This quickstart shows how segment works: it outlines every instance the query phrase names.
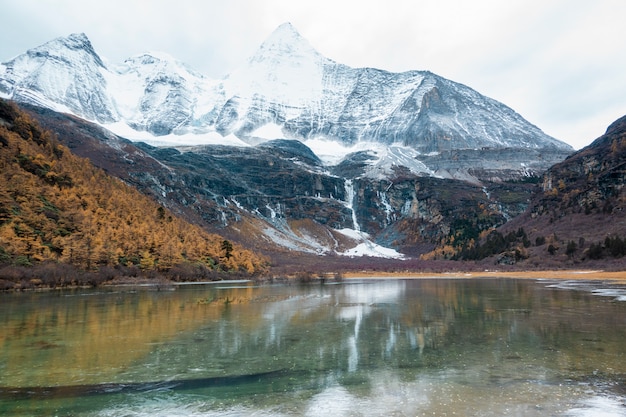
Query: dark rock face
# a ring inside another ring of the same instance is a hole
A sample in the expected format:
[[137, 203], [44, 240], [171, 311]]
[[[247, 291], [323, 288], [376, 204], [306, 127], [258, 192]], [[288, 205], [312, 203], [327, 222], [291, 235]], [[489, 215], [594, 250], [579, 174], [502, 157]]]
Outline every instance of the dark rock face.
[[[265, 217], [280, 216], [293, 219], [314, 218], [323, 223], [336, 228], [346, 227], [351, 218], [343, 202], [344, 196], [344, 186], [343, 179], [326, 175], [322, 171], [318, 159], [298, 142], [278, 141], [250, 148], [207, 146], [173, 149], [142, 146], [144, 152], [174, 170], [189, 193], [213, 200], [227, 218], [236, 215], [237, 210], [242, 208], [249, 212], [257, 213]], [[326, 215], [317, 214], [325, 211]]]
[[481, 187], [457, 180], [400, 175], [391, 181], [382, 181], [360, 180], [356, 181], [357, 197], [355, 204], [357, 216], [363, 230], [376, 237], [378, 243], [401, 249], [405, 253], [414, 254], [424, 248], [438, 244], [446, 238], [460, 233], [469, 234], [477, 238], [480, 231], [499, 226], [524, 211], [531, 193], [535, 186], [530, 184], [499, 183]]
[[[298, 141], [282, 140], [271, 141], [252, 147], [209, 146], [157, 148], [120, 139], [101, 128], [73, 117], [38, 108], [30, 110], [43, 126], [57, 132], [59, 139], [78, 155], [89, 158], [97, 165], [155, 198], [168, 208], [209, 229], [239, 237], [266, 250], [290, 244], [276, 241], [276, 233], [288, 233], [292, 239], [299, 239], [323, 252], [337, 250], [333, 245], [341, 245], [336, 230], [351, 229], [367, 233], [374, 242], [414, 255], [427, 251], [446, 237], [458, 233], [473, 233], [502, 224], [525, 209], [535, 184], [503, 181], [478, 185], [459, 180], [417, 176], [405, 168], [397, 167], [393, 176], [385, 179], [359, 178], [358, 164], [362, 163], [357, 154], [351, 161], [356, 166], [337, 167], [336, 172], [330, 172], [308, 148]], [[259, 225], [253, 233], [244, 228], [252, 222]]]

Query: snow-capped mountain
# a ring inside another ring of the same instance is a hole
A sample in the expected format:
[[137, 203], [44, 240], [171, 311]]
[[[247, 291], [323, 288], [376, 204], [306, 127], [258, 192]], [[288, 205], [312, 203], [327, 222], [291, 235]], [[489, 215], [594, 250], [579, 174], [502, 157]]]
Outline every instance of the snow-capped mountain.
[[117, 107], [119, 117], [116, 121], [126, 124], [136, 131], [145, 131], [156, 136], [167, 135], [185, 126], [184, 132], [192, 131], [197, 110], [202, 108], [202, 100], [211, 97], [210, 90], [214, 83], [165, 53], [146, 53], [126, 59], [123, 64], [112, 67], [108, 73], [107, 83]]
[[[157, 144], [231, 144], [239, 146], [275, 139], [297, 139], [308, 145], [327, 162], [335, 164], [353, 152], [367, 153], [371, 168], [367, 173], [401, 163], [414, 172], [427, 175], [454, 176], [454, 167], [438, 172], [436, 167], [424, 165], [430, 156], [468, 150], [495, 149], [546, 150], [549, 155], [536, 169], [543, 170], [572, 151], [571, 147], [545, 134], [508, 107], [469, 88], [426, 71], [394, 73], [372, 68], [352, 68], [323, 57], [288, 22], [277, 28], [243, 67], [221, 80], [210, 80], [164, 53], [142, 54], [128, 59], [121, 64], [113, 65], [100, 58], [84, 34], [75, 34], [48, 42], [0, 65], [0, 96], [73, 114], [98, 123], [127, 138]], [[509, 168], [522, 170], [518, 165]]]
[[115, 98], [111, 95], [107, 81], [110, 71], [94, 50], [88, 38], [83, 34], [73, 34], [65, 38], [59, 38], [30, 50], [8, 62], [0, 65], [0, 95], [21, 102], [38, 105], [59, 111], [71, 113], [86, 119], [104, 124], [118, 121], [120, 116], [116, 109]]
[[[517, 181], [524, 177], [538, 175], [573, 151], [568, 145], [548, 136], [508, 107], [469, 88], [426, 71], [391, 72], [370, 68], [351, 68], [322, 56], [288, 23], [276, 29], [245, 64], [221, 80], [210, 79], [164, 53], [143, 53], [114, 65], [99, 56], [84, 33], [50, 41], [0, 65], [0, 96], [24, 103], [74, 151], [154, 197], [165, 206], [238, 241], [264, 250], [271, 245], [281, 251], [308, 253], [397, 257], [423, 254], [451, 236], [470, 237], [505, 222], [526, 209], [534, 181]], [[77, 120], [75, 116], [98, 124], [105, 129]]]

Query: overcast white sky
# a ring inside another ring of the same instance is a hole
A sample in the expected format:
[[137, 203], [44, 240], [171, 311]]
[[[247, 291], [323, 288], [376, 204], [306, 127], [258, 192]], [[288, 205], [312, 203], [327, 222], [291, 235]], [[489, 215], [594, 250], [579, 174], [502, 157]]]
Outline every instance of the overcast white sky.
[[101, 57], [116, 63], [141, 52], [152, 51], [166, 52], [211, 78], [221, 78], [243, 63], [278, 25], [288, 21], [322, 54], [338, 62], [355, 67], [373, 67], [392, 71], [427, 70], [468, 86], [511, 107], [547, 133], [580, 149], [605, 132], [609, 124], [626, 113], [626, 1], [622, 0], [301, 0], [106, 0], [0, 0], [0, 62], [4, 62], [25, 51], [55, 38], [77, 32], [85, 32]]

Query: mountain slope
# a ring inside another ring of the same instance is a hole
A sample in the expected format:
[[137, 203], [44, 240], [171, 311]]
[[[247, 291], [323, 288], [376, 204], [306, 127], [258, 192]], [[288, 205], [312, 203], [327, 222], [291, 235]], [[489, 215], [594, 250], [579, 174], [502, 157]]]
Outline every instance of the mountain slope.
[[524, 210], [535, 184], [531, 181], [487, 183], [481, 186], [458, 180], [433, 178], [415, 175], [405, 168], [394, 166], [388, 179], [357, 178], [362, 166], [356, 157], [337, 167], [337, 172], [330, 172], [306, 146], [296, 140], [274, 140], [251, 147], [209, 146], [158, 148], [121, 139], [98, 126], [67, 115], [40, 108], [30, 108], [28, 112], [47, 128], [57, 133], [60, 140], [74, 152], [149, 195], [174, 212], [201, 226], [263, 253], [267, 253], [279, 263], [301, 255], [400, 257], [392, 248], [412, 257], [428, 251], [461, 228], [470, 236], [484, 229], [500, 225]]
[[607, 235], [626, 236], [626, 219], [623, 214], [626, 209], [626, 190], [624, 186], [626, 182], [626, 116], [612, 123], [604, 134], [589, 145], [548, 170], [543, 177], [542, 191], [533, 198], [528, 214], [531, 219], [547, 219], [551, 224], [545, 227], [545, 233], [559, 233], [562, 239], [578, 241], [580, 236], [589, 241], [603, 240]]
[[[516, 261], [528, 266], [543, 267], [581, 264], [587, 267], [604, 268], [623, 268], [626, 249], [626, 188], [626, 115], [610, 125], [605, 133], [588, 146], [547, 170], [543, 176], [541, 186], [534, 194], [526, 211], [500, 228], [481, 242], [483, 246], [493, 245], [490, 251], [482, 251], [484, 255], [499, 254], [498, 259], [513, 263], [511, 253], [517, 251]], [[472, 250], [459, 256], [466, 259], [476, 253]], [[506, 235], [512, 239], [501, 239]], [[501, 253], [505, 249], [509, 252]]]
[[46, 261], [66, 263], [91, 271], [106, 266], [138, 266], [145, 270], [166, 271], [183, 264], [203, 265], [209, 269], [228, 271], [241, 271], [251, 274], [263, 271], [266, 260], [254, 253], [232, 243], [226, 250], [223, 238], [209, 233], [180, 219], [139, 192], [91, 165], [89, 161], [75, 156], [55, 139], [51, 132], [43, 130], [27, 115], [5, 101], [0, 99], [0, 163], [2, 167], [0, 182], [0, 262], [26, 265]]
[[[456, 166], [454, 152], [462, 153], [485, 149], [516, 149], [521, 159], [534, 162], [533, 166], [523, 165], [517, 160], [497, 160], [504, 170], [519, 177], [531, 173], [539, 173], [571, 152], [571, 147], [547, 135], [505, 105], [483, 96], [470, 88], [425, 71], [395, 73], [369, 68], [352, 68], [323, 57], [289, 24], [283, 24], [273, 32], [246, 64], [222, 80], [210, 80], [164, 54], [142, 54], [129, 59], [119, 65], [107, 65], [96, 53], [85, 35], [71, 35], [35, 48], [0, 66], [0, 96], [69, 113], [100, 123], [121, 136], [154, 144], [192, 144], [217, 143], [239, 145], [252, 145], [271, 139], [296, 139], [304, 142], [320, 156], [334, 143], [340, 154], [324, 162], [335, 164], [354, 151], [362, 151], [379, 146], [394, 146], [411, 156], [402, 163], [416, 174], [466, 179], [477, 183], [482, 179], [468, 173], [468, 168]], [[370, 176], [378, 176], [376, 166], [398, 164], [397, 159], [380, 163], [381, 156], [369, 152], [369, 157], [379, 161], [366, 169]], [[495, 158], [488, 155], [473, 165], [477, 170], [488, 169]], [[432, 156], [440, 156], [448, 162], [444, 168], [432, 166]]]

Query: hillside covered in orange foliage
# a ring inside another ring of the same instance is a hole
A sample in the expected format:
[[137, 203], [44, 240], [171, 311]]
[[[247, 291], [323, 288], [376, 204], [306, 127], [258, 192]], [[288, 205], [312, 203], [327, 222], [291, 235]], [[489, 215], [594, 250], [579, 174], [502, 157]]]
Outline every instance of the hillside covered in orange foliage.
[[180, 219], [148, 197], [92, 165], [88, 160], [77, 157], [55, 139], [51, 133], [40, 128], [36, 122], [11, 103], [0, 100], [0, 264], [28, 266], [44, 263], [70, 264], [84, 271], [95, 271], [103, 267], [132, 267], [145, 271], [169, 272], [178, 267], [191, 265], [215, 272], [234, 272], [252, 275], [264, 272], [267, 260], [253, 252]]

